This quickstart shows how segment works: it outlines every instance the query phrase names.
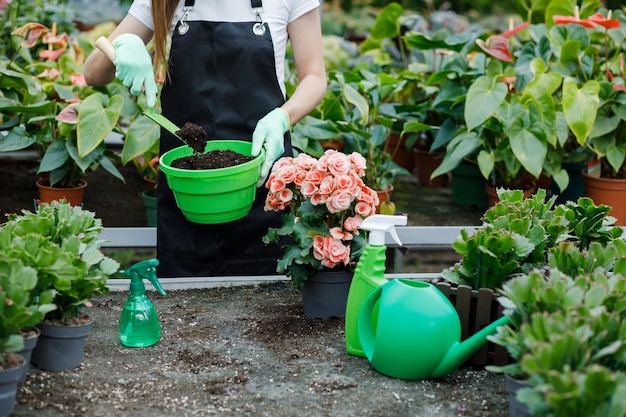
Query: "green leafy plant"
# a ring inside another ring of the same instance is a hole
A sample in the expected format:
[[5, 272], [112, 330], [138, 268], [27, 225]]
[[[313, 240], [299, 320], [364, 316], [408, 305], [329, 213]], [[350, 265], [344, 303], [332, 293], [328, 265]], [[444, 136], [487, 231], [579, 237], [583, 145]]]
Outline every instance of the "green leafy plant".
[[546, 199], [546, 190], [540, 189], [530, 198], [524, 198], [522, 190], [511, 190], [500, 188], [498, 194], [500, 201], [486, 211], [482, 219], [484, 224], [471, 234], [464, 230], [453, 245], [454, 250], [463, 256], [458, 263], [442, 272], [443, 278], [452, 282], [469, 285], [476, 289], [483, 287], [495, 289], [500, 288], [502, 284], [517, 274], [527, 273], [533, 268], [541, 268], [546, 267], [555, 247], [561, 248], [564, 243], [584, 251], [594, 243], [603, 247], [613, 243], [622, 251], [623, 243], [619, 240], [623, 233], [623, 228], [613, 225], [615, 219], [609, 216], [610, 207], [595, 204], [589, 198], [583, 197], [577, 201], [555, 206], [556, 196]]
[[[561, 161], [580, 147], [586, 146], [600, 158], [607, 160], [615, 171], [624, 162], [623, 128], [624, 120], [624, 75], [619, 64], [620, 46], [626, 35], [624, 13], [618, 10], [611, 14], [601, 10], [593, 14], [599, 3], [585, 0], [580, 11], [573, 2], [562, 4], [553, 0], [544, 7], [545, 22], [530, 24], [530, 20], [508, 31], [476, 40], [478, 53], [486, 58], [482, 74], [472, 82], [465, 99], [464, 114], [465, 128], [458, 131], [446, 147], [446, 157], [433, 177], [454, 169], [463, 160], [472, 160], [477, 163], [484, 177], [496, 183], [511, 184], [531, 178], [537, 179], [543, 173], [551, 176], [561, 190], [567, 186], [569, 179], [567, 174], [561, 167]], [[528, 16], [536, 16], [538, 3], [533, 2], [534, 9], [529, 6]]]
[[158, 141], [159, 133], [158, 127], [142, 116], [138, 103], [123, 86], [116, 82], [105, 88], [97, 89], [85, 85], [81, 72], [85, 52], [79, 45], [79, 41], [65, 33], [57, 34], [54, 28], [50, 29], [38, 23], [29, 23], [14, 30], [13, 37], [23, 39], [17, 50], [10, 59], [0, 60], [0, 113], [5, 121], [0, 127], [4, 134], [0, 138], [0, 151], [12, 151], [33, 147], [43, 156], [38, 173], [48, 173], [50, 184], [65, 187], [75, 186], [88, 170], [95, 170], [102, 166], [106, 171], [123, 180], [116, 164], [120, 157], [106, 147], [105, 138], [113, 132], [121, 134], [125, 141], [120, 160], [125, 164], [149, 149]]
[[56, 308], [51, 302], [51, 293], [39, 298], [38, 303], [33, 302], [31, 294], [37, 284], [37, 272], [34, 268], [24, 265], [21, 259], [12, 258], [6, 252], [0, 258], [0, 352], [15, 352], [23, 349], [23, 338], [19, 331], [28, 327], [34, 326], [40, 322], [48, 312]]
[[615, 397], [626, 392], [624, 373], [626, 366], [626, 344], [624, 344], [626, 307], [622, 294], [626, 289], [626, 281], [622, 275], [599, 271], [569, 276], [553, 268], [544, 274], [538, 271], [516, 277], [504, 284], [500, 292], [503, 296], [500, 300], [505, 309], [504, 314], [510, 318], [512, 325], [499, 327], [496, 334], [488, 339], [505, 347], [517, 362], [503, 367], [488, 366], [490, 370], [523, 377], [531, 385], [519, 392], [517, 398], [528, 406], [532, 414], [538, 416], [567, 416], [571, 415], [604, 416], [617, 416], [623, 414], [623, 403]]
[[483, 217], [483, 225], [471, 234], [464, 230], [452, 246], [456, 252], [462, 255], [460, 262], [442, 272], [443, 277], [452, 282], [469, 285], [475, 289], [482, 288], [497, 289], [514, 275], [527, 272], [535, 266], [546, 264], [546, 254], [549, 247], [566, 238], [568, 229], [564, 215], [565, 210], [558, 207], [554, 209], [555, 197], [546, 200], [546, 191], [540, 188], [534, 196], [525, 199], [521, 190], [498, 189], [500, 202], [486, 211]]
[[35, 299], [52, 290], [54, 294], [53, 302], [58, 308], [46, 315], [46, 319], [58, 319], [64, 322], [77, 315], [81, 307], [89, 304], [94, 295], [108, 293], [106, 282], [108, 277], [116, 273], [120, 264], [105, 255], [99, 250], [103, 242], [97, 238], [103, 229], [100, 219], [96, 218], [94, 213], [71, 205], [63, 201], [39, 204], [35, 212], [23, 211], [21, 215], [14, 214], [9, 217], [9, 221], [1, 227], [0, 248], [13, 257], [22, 259], [25, 265], [37, 270], [37, 284], [32, 295]]
[[362, 154], [367, 162], [368, 170], [364, 181], [369, 186], [377, 190], [387, 190], [398, 174], [410, 174], [407, 170], [397, 165], [393, 160], [397, 148], [392, 149], [390, 153], [387, 145], [392, 132], [398, 132], [402, 135], [433, 129], [432, 127], [413, 119], [408, 119], [407, 114], [402, 112], [400, 104], [395, 101], [395, 96], [402, 91], [406, 81], [379, 68], [374, 71], [370, 69], [355, 68], [348, 72], [329, 72], [329, 84], [327, 94], [320, 106], [322, 111], [321, 119], [327, 122], [328, 130], [334, 130], [339, 138], [345, 142], [345, 152], [349, 153], [356, 152]]

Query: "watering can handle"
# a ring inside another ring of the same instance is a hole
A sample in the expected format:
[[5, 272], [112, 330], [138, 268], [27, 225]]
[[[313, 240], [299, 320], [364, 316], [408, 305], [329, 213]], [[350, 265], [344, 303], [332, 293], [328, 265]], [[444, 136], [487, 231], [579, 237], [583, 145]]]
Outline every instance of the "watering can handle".
[[374, 335], [373, 331], [372, 318], [374, 311], [374, 307], [376, 303], [380, 298], [382, 294], [383, 286], [379, 286], [368, 295], [361, 306], [358, 319], [358, 335], [363, 351], [370, 362], [373, 356], [374, 344]]

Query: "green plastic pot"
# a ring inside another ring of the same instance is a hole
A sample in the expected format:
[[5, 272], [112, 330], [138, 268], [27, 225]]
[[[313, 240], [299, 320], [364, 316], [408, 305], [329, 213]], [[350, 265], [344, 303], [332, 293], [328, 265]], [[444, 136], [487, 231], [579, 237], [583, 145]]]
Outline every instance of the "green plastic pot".
[[[254, 160], [235, 166], [225, 168], [201, 170], [190, 170], [175, 168], [171, 166], [172, 161], [193, 154], [193, 150], [188, 146], [181, 146], [163, 154], [160, 159], [160, 169], [165, 174], [169, 187], [173, 192], [178, 206], [189, 221], [204, 224], [213, 224], [229, 222], [245, 217], [249, 212], [255, 197], [257, 183], [260, 178], [261, 165], [265, 156], [264, 149]], [[252, 143], [239, 140], [213, 140], [208, 142], [205, 151], [220, 150], [229, 150], [250, 156]]]

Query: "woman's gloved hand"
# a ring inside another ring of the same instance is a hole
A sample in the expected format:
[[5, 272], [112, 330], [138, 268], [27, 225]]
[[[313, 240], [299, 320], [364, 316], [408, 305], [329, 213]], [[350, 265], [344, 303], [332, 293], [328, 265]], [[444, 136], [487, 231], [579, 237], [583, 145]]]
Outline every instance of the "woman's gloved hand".
[[290, 127], [290, 122], [288, 113], [279, 107], [270, 112], [260, 120], [258, 122], [252, 136], [252, 143], [251, 156], [258, 156], [261, 150], [261, 146], [265, 148], [265, 159], [261, 168], [261, 176], [257, 186], [259, 187], [263, 185], [267, 177], [274, 162], [281, 156], [284, 151], [284, 135]]
[[130, 92], [134, 95], [139, 95], [144, 87], [148, 107], [155, 107], [157, 88], [154, 75], [152, 60], [148, 52], [144, 43], [139, 36], [129, 33], [124, 33], [115, 38], [112, 44], [116, 51], [114, 64], [116, 68], [116, 78], [122, 81], [123, 85], [130, 88]]

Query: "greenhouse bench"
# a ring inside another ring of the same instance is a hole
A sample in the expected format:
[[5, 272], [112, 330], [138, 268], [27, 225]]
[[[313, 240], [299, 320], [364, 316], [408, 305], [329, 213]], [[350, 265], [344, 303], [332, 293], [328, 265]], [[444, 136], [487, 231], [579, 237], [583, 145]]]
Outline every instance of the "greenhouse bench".
[[[471, 233], [476, 226], [402, 226], [396, 228], [403, 247], [414, 249], [451, 249], [453, 241], [459, 236], [461, 229], [466, 229]], [[103, 248], [156, 248], [156, 227], [110, 227], [104, 229], [99, 238], [104, 241]], [[224, 285], [243, 284], [282, 280], [288, 280], [285, 275], [264, 275], [262, 276], [234, 276], [212, 277], [180, 277], [163, 279], [161, 283], [165, 289], [204, 288]], [[401, 277], [415, 279], [431, 279], [439, 275], [431, 273], [389, 273], [388, 278], [394, 278]], [[122, 279], [111, 279], [108, 284], [112, 290], [128, 290], [128, 280]], [[387, 247], [400, 248], [388, 234], [386, 241]]]

